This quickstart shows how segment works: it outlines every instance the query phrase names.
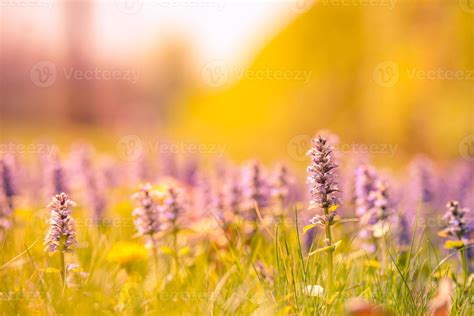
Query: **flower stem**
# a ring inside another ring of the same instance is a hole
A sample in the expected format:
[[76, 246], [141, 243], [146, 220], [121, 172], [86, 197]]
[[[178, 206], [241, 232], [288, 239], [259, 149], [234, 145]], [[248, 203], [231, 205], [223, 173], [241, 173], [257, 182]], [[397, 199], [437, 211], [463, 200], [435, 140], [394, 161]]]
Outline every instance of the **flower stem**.
[[158, 278], [158, 255], [156, 245], [154, 245], [152, 250], [153, 254], [154, 262], [154, 269], [157, 280]]
[[60, 270], [62, 280], [64, 284], [66, 281], [66, 271], [65, 264], [64, 251], [62, 250], [59, 251], [60, 260], [61, 272]]
[[[333, 281], [333, 253], [334, 249], [330, 248], [326, 251], [328, 252], [327, 257], [328, 270], [327, 281], [327, 292], [328, 296], [332, 291]], [[329, 247], [333, 245], [332, 244], [331, 223], [327, 220], [325, 224], [326, 235], [326, 239], [327, 245], [325, 245]], [[328, 208], [324, 208], [324, 213], [326, 216], [330, 214]]]
[[175, 267], [176, 271], [176, 275], [178, 274], [179, 270], [179, 266], [178, 247], [178, 230], [179, 229], [175, 228], [173, 230], [173, 244]]
[[469, 271], [467, 261], [465, 249], [461, 249], [460, 252], [462, 263], [465, 279], [465, 281], [466, 283], [469, 276]]

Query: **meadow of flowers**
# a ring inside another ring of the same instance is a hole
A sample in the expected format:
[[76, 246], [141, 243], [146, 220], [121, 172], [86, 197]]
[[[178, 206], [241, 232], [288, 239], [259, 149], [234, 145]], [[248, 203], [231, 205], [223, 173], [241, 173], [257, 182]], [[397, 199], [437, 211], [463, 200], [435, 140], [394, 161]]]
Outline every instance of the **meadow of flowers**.
[[143, 155], [127, 162], [99, 152], [87, 143], [75, 144], [67, 151], [25, 156], [12, 152], [3, 153], [0, 160], [0, 312], [5, 315], [42, 314], [86, 315], [90, 314], [215, 315], [474, 315], [473, 233], [474, 225], [470, 211], [474, 206], [473, 163], [465, 159], [441, 163], [424, 156], [416, 156], [404, 169], [393, 171], [379, 168], [372, 164], [369, 156], [344, 153], [337, 151], [338, 137], [326, 131], [316, 134], [308, 151], [306, 182], [284, 163], [267, 166], [255, 160], [239, 163], [195, 155]]

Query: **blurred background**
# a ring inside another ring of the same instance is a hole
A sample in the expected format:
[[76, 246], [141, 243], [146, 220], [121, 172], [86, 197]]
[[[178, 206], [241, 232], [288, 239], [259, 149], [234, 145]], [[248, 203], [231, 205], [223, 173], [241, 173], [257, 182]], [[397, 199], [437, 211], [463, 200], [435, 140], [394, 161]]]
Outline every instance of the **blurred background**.
[[224, 0], [1, 0], [0, 67], [0, 141], [31, 143], [43, 139], [65, 146], [78, 139], [88, 140], [104, 150], [114, 151], [123, 139], [132, 136], [142, 140], [166, 139], [175, 142], [221, 146], [227, 155], [238, 160], [254, 156], [266, 161], [281, 159], [305, 165], [304, 153], [309, 137], [323, 127], [340, 135], [342, 144], [349, 146], [362, 142], [383, 163], [396, 164], [417, 153], [425, 153], [439, 159], [448, 159], [467, 155], [474, 158], [474, 64], [474, 0], [270, 0], [264, 1]]

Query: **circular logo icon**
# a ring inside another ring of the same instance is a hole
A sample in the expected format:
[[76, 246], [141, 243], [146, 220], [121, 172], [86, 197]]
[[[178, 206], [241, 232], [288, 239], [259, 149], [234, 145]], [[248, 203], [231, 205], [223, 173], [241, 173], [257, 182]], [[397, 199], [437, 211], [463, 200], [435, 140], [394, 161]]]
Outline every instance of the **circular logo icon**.
[[293, 12], [298, 13], [303, 13], [307, 11], [312, 8], [315, 2], [315, 0], [290, 0], [290, 8]]
[[380, 63], [374, 68], [373, 73], [373, 79], [375, 83], [382, 87], [393, 87], [399, 80], [400, 75], [399, 68], [398, 64], [392, 61], [386, 61], [381, 63]]
[[221, 87], [227, 84], [229, 80], [229, 70], [225, 62], [220, 60], [216, 60], [208, 63], [201, 69], [201, 77], [205, 84], [211, 87]]
[[459, 151], [462, 157], [467, 160], [470, 161], [474, 161], [474, 133], [463, 138], [459, 144]]
[[458, 0], [459, 5], [463, 11], [470, 14], [474, 14], [474, 0]]
[[306, 155], [308, 150], [310, 149], [311, 143], [311, 137], [308, 135], [297, 135], [290, 140], [287, 145], [287, 152], [288, 154], [293, 160], [298, 161], [307, 161], [308, 159]]
[[140, 158], [144, 153], [144, 148], [143, 144], [141, 140], [138, 136], [134, 135], [128, 135], [123, 137], [117, 142], [116, 146], [116, 150], [118, 154], [119, 158], [125, 161], [134, 161]]
[[49, 61], [39, 61], [31, 67], [30, 72], [30, 78], [33, 84], [41, 88], [46, 88], [52, 86], [55, 82], [57, 78], [57, 70], [56, 66], [53, 62]]
[[115, 5], [117, 9], [123, 13], [131, 15], [139, 13], [142, 10], [144, 2], [143, 4], [143, 0], [115, 0]]

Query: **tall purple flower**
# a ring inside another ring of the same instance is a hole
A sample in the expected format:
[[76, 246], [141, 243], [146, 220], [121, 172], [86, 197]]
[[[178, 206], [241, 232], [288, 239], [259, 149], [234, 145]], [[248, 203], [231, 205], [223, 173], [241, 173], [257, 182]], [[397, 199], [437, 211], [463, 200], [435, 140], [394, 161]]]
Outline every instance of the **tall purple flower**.
[[170, 151], [166, 151], [161, 153], [158, 159], [160, 168], [159, 169], [159, 173], [161, 177], [165, 177], [178, 178], [179, 174], [179, 168], [177, 159], [176, 154]]
[[152, 180], [151, 177], [152, 172], [151, 171], [151, 167], [150, 162], [146, 154], [141, 154], [138, 158], [134, 160], [129, 163], [129, 181], [134, 185], [140, 184]]
[[[355, 199], [356, 213], [360, 220], [360, 224], [359, 237], [368, 241], [363, 245], [366, 250], [373, 253], [376, 249], [377, 245], [373, 243], [373, 238], [382, 237], [387, 231], [389, 222], [388, 219], [392, 215], [391, 208], [386, 181], [382, 180], [377, 171], [373, 166], [365, 164], [357, 168], [355, 174]], [[406, 218], [400, 216], [399, 229], [408, 229]], [[408, 232], [404, 230], [399, 233], [404, 234]], [[407, 235], [400, 235], [403, 240]]]
[[122, 172], [121, 167], [117, 162], [117, 161], [110, 157], [106, 157], [101, 161], [99, 169], [100, 171], [100, 175], [104, 180], [104, 185], [107, 190], [110, 190], [116, 188], [122, 184], [123, 177], [120, 176]]
[[239, 181], [239, 175], [238, 170], [232, 170], [229, 174], [228, 178], [224, 186], [224, 193], [225, 191], [224, 198], [226, 207], [230, 209], [233, 214], [239, 215], [241, 210], [242, 196], [243, 195], [241, 183]]
[[471, 209], [474, 209], [474, 164], [466, 161], [461, 161], [456, 164], [454, 171], [451, 171], [451, 182], [447, 185], [453, 189], [449, 193], [453, 199], [457, 200], [462, 205]]
[[362, 216], [368, 212], [373, 206], [373, 200], [368, 198], [375, 189], [375, 183], [378, 177], [377, 173], [374, 167], [369, 165], [361, 165], [355, 169], [354, 194], [355, 194], [354, 198], [357, 216]]
[[163, 215], [164, 219], [165, 229], [170, 229], [173, 231], [177, 231], [179, 228], [180, 221], [185, 209], [181, 198], [180, 193], [173, 185], [169, 185], [166, 189], [164, 202], [163, 207], [161, 211]]
[[388, 192], [388, 188], [385, 181], [378, 179], [375, 183], [374, 190], [370, 192], [368, 198], [369, 202], [372, 206], [368, 211], [362, 218], [362, 223], [366, 223], [370, 225], [381, 225], [388, 219], [391, 214], [390, 204]]
[[136, 202], [136, 208], [132, 212], [132, 216], [134, 220], [134, 224], [137, 230], [137, 236], [141, 236], [148, 237], [147, 246], [156, 247], [156, 234], [162, 230], [162, 222], [161, 224], [158, 205], [155, 199], [155, 195], [150, 184], [145, 184], [141, 189], [141, 190], [132, 195], [132, 199]]
[[409, 223], [405, 214], [401, 213], [399, 213], [397, 218], [398, 220], [397, 224], [398, 228], [398, 244], [403, 247], [406, 247], [410, 245], [411, 239]]
[[96, 172], [96, 171], [92, 156], [94, 152], [90, 145], [77, 145], [73, 151], [72, 156], [73, 164], [74, 162], [75, 171], [80, 176], [79, 180], [81, 182], [85, 200], [93, 211], [93, 217], [96, 222], [100, 222], [104, 215], [107, 204], [103, 181], [100, 177], [100, 173]]
[[59, 250], [61, 252], [71, 252], [73, 247], [76, 243], [76, 233], [74, 221], [71, 215], [71, 208], [75, 206], [75, 203], [69, 199], [66, 193], [60, 193], [52, 198], [52, 200], [48, 206], [51, 211], [51, 217], [49, 221], [49, 230], [45, 238], [46, 251], [51, 252], [55, 252]]
[[469, 234], [473, 231], [468, 225], [468, 220], [466, 215], [470, 211], [466, 208], [461, 208], [457, 201], [451, 201], [447, 203], [447, 211], [443, 217], [447, 220], [447, 224], [444, 230], [440, 231], [442, 236], [451, 237], [461, 241], [465, 241], [469, 238]]
[[192, 187], [194, 187], [198, 184], [199, 176], [199, 169], [200, 163], [198, 157], [194, 156], [190, 156], [192, 157], [189, 157], [185, 160], [182, 172], [181, 178], [184, 183]]
[[59, 157], [56, 154], [46, 166], [48, 170], [46, 175], [48, 179], [47, 185], [48, 189], [48, 195], [55, 195], [61, 193], [69, 193], [69, 187], [67, 183], [67, 178], [65, 174], [65, 170], [61, 161]]
[[243, 182], [242, 186], [243, 190], [243, 195], [247, 207], [250, 211], [249, 218], [256, 219], [256, 215], [253, 210], [256, 203], [260, 210], [268, 206], [269, 200], [269, 190], [268, 183], [265, 181], [263, 168], [259, 162], [255, 160], [252, 160], [244, 167], [242, 177]]
[[208, 215], [209, 211], [213, 211], [214, 205], [214, 194], [211, 179], [206, 175], [201, 174], [198, 179], [197, 182], [198, 185], [193, 189], [194, 197], [194, 205], [196, 209], [200, 216], [204, 215]]
[[434, 164], [431, 160], [424, 156], [418, 156], [413, 159], [410, 165], [410, 178], [409, 182], [410, 184], [408, 193], [412, 195], [412, 199], [413, 207], [417, 208], [419, 200], [420, 202], [434, 204], [435, 202], [436, 185], [435, 172], [435, 168]]
[[338, 187], [335, 174], [335, 170], [338, 166], [334, 161], [333, 146], [328, 143], [327, 139], [320, 135], [312, 140], [312, 148], [308, 151], [308, 155], [311, 159], [311, 163], [307, 169], [308, 173], [307, 181], [310, 186], [310, 193], [312, 198], [310, 202], [310, 208], [316, 208], [327, 209], [338, 204], [339, 200], [338, 195], [339, 190]]
[[[447, 203], [447, 211], [444, 216], [447, 221], [447, 226], [438, 234], [442, 237], [455, 239], [455, 242], [447, 241], [445, 245], [446, 248], [459, 248], [464, 272], [466, 279], [473, 268], [472, 260], [473, 256], [472, 248], [463, 248], [470, 243], [472, 247], [472, 242], [470, 239], [474, 230], [473, 228], [469, 226], [467, 215], [469, 213], [469, 209], [465, 208], [461, 208], [457, 201], [451, 201]], [[449, 246], [450, 242], [452, 246]]]
[[2, 178], [1, 185], [2, 183], [2, 188], [0, 188], [3, 192], [7, 201], [8, 205], [12, 210], [13, 206], [13, 198], [16, 194], [16, 189], [14, 183], [12, 166], [11, 165], [6, 159], [0, 159], [0, 177]]
[[[1, 230], [5, 230], [10, 228], [12, 224], [11, 219], [12, 210], [8, 202], [8, 200], [2, 189], [0, 189], [0, 233], [2, 231]], [[2, 180], [0, 176], [0, 185], [2, 185]]]
[[335, 170], [338, 166], [335, 162], [335, 157], [332, 146], [325, 137], [318, 135], [312, 141], [312, 147], [308, 152], [311, 162], [307, 170], [308, 174], [307, 180], [310, 187], [311, 200], [310, 203], [310, 208], [322, 208], [323, 214], [314, 216], [311, 223], [325, 228], [325, 243], [327, 246], [327, 266], [328, 272], [326, 290], [329, 296], [332, 292], [333, 276], [333, 252], [334, 252], [331, 227], [334, 223], [334, 219], [336, 214], [334, 207], [338, 205], [339, 200], [338, 195], [339, 190], [336, 179]]
[[273, 198], [277, 201], [278, 205], [277, 206], [281, 209], [278, 211], [283, 211], [284, 208], [287, 207], [289, 198], [290, 190], [290, 181], [291, 181], [288, 169], [285, 164], [278, 164], [275, 170], [272, 181], [271, 194]]

